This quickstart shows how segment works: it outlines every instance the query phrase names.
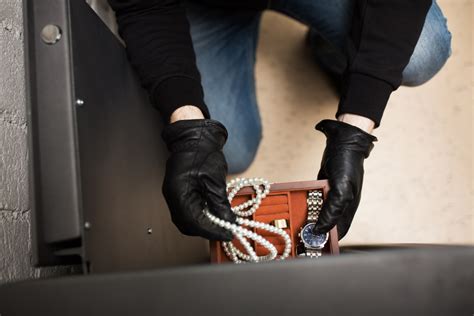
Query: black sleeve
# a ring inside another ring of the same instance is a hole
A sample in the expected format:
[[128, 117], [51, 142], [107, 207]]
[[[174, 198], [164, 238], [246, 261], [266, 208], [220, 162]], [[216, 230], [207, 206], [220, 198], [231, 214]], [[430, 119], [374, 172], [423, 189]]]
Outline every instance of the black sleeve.
[[343, 90], [336, 117], [343, 113], [351, 113], [361, 115], [372, 119], [375, 123], [375, 127], [379, 127], [382, 116], [391, 93], [400, 86], [402, 79], [402, 73], [409, 61], [422, 30], [427, 13], [433, 0], [357, 0], [357, 4], [353, 19], [352, 27], [348, 44], [349, 63], [344, 78]]
[[151, 101], [160, 111], [165, 119], [168, 120], [173, 111], [182, 105], [194, 105], [200, 108], [206, 118], [209, 118], [209, 113], [204, 101], [200, 75], [196, 65], [195, 56], [189, 30], [189, 26], [184, 9], [178, 0], [108, 0], [116, 15], [120, 35], [123, 39], [127, 47], [127, 53], [132, 64], [137, 71], [142, 84], [149, 93]]

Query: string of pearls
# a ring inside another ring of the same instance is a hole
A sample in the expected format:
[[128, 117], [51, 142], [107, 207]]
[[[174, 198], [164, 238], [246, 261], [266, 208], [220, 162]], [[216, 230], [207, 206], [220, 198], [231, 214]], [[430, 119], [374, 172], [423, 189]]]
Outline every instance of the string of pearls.
[[[222, 242], [222, 246], [225, 253], [234, 263], [259, 262], [275, 260], [284, 260], [289, 256], [291, 249], [291, 238], [285, 231], [272, 225], [261, 222], [251, 220], [246, 218], [252, 216], [258, 209], [262, 201], [270, 191], [270, 186], [269, 182], [261, 178], [236, 178], [227, 183], [228, 200], [231, 203], [236, 194], [243, 188], [247, 186], [252, 186], [255, 192], [255, 197], [239, 205], [232, 207], [232, 211], [237, 215], [236, 224], [228, 222], [217, 217], [209, 212], [207, 208], [204, 211], [210, 220], [217, 225], [231, 231], [236, 238], [245, 249], [245, 253], [240, 250], [231, 242]], [[277, 258], [278, 254], [277, 250], [273, 244], [260, 235], [243, 226], [265, 230], [280, 236], [285, 240], [285, 247], [283, 253]], [[250, 239], [261, 245], [268, 250], [269, 254], [262, 256], [258, 256], [248, 240]]]

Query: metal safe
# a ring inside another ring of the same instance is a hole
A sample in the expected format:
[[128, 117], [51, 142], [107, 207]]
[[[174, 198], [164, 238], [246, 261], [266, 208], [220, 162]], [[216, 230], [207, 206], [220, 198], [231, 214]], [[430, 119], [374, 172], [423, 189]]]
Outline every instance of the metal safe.
[[132, 270], [208, 262], [208, 243], [202, 239], [183, 236], [172, 224], [161, 190], [167, 151], [161, 139], [162, 120], [158, 112], [151, 104], [134, 71], [129, 64], [124, 46], [109, 30], [86, 2], [81, 0], [25, 0], [25, 31], [29, 140], [31, 175], [32, 232], [36, 265], [75, 264], [82, 263], [85, 272], [102, 272]]

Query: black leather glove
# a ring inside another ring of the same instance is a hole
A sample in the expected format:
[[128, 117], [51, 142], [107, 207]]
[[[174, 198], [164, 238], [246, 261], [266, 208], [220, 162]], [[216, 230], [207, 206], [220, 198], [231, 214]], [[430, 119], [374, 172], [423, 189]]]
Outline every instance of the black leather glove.
[[227, 139], [227, 132], [224, 126], [218, 121], [207, 119], [199, 119], [195, 120], [183, 120], [170, 124], [163, 129], [162, 136], [171, 153], [166, 165], [166, 171], [162, 190], [171, 213], [172, 221], [183, 234], [193, 236], [200, 236], [210, 240], [216, 240], [229, 241], [233, 238], [230, 232], [212, 223], [203, 212], [206, 203], [211, 213], [226, 221], [235, 222], [236, 216], [231, 210], [226, 191], [226, 184], [227, 164], [222, 149]]
[[320, 170], [318, 174], [318, 179], [328, 179], [330, 187], [327, 197], [323, 206], [317, 223], [314, 229], [314, 233], [326, 233], [337, 224], [339, 239], [341, 239], [345, 236], [349, 229], [354, 216], [360, 202], [364, 170], [363, 165], [364, 159], [368, 157], [371, 151], [374, 146], [373, 142], [377, 141], [376, 137], [352, 125], [342, 122], [331, 120], [323, 120], [316, 125], [316, 129], [322, 132], [326, 135], [327, 139], [326, 147], [323, 156]]

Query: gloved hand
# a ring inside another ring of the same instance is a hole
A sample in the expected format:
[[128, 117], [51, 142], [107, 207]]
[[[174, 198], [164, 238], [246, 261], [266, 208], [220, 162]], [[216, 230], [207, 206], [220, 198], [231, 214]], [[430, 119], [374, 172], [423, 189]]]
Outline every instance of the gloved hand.
[[337, 224], [339, 239], [341, 239], [345, 236], [349, 229], [354, 216], [360, 202], [364, 170], [363, 165], [364, 159], [368, 157], [372, 149], [377, 138], [354, 126], [343, 122], [331, 120], [323, 120], [316, 125], [316, 129], [322, 132], [326, 135], [327, 139], [326, 147], [323, 156], [320, 170], [318, 174], [318, 179], [328, 179], [330, 189], [327, 196], [320, 213], [318, 221], [314, 229], [314, 233], [326, 233]]
[[227, 132], [224, 126], [218, 121], [207, 119], [195, 119], [193, 120], [183, 120], [170, 124], [163, 129], [162, 136], [171, 154], [167, 160], [165, 176], [162, 191], [171, 213], [172, 221], [183, 234], [193, 236], [200, 236], [210, 240], [230, 241], [233, 237], [230, 232], [212, 223], [203, 212], [206, 203], [211, 213], [226, 221], [235, 222], [236, 216], [231, 210], [226, 191], [226, 184], [227, 164], [222, 149], [227, 139]]

